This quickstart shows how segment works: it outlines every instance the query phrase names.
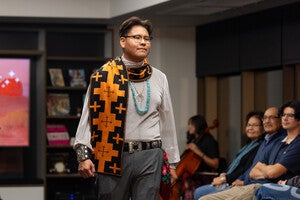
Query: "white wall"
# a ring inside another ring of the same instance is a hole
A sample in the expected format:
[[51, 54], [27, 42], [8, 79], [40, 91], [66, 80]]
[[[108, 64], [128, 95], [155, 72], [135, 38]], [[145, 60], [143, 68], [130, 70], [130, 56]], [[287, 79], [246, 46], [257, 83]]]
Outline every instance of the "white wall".
[[53, 1], [45, 0], [0, 0], [0, 16], [15, 17], [50, 17], [73, 18], [110, 18], [110, 0], [51, 0]]
[[[170, 91], [173, 104], [174, 113], [179, 146], [181, 153], [186, 142], [187, 120], [193, 115], [197, 114], [197, 79], [195, 73], [196, 68], [195, 59], [195, 27], [189, 27], [179, 28], [177, 27], [159, 27], [155, 29], [154, 36], [152, 43], [152, 49], [149, 58], [150, 64], [156, 67], [165, 73], [168, 78]], [[119, 43], [117, 28], [115, 26], [114, 42], [115, 40], [114, 56], [121, 55], [121, 50]]]
[[117, 16], [131, 12], [165, 2], [170, 0], [149, 0], [145, 1], [137, 0], [50, 0], [0, 0], [0, 16], [11, 17], [50, 17], [69, 18], [94, 18], [105, 19]]
[[149, 57], [149, 58], [154, 66], [159, 66], [162, 71], [166, 74], [168, 78], [170, 91], [172, 99], [174, 112], [179, 146], [182, 153], [183, 147], [186, 142], [186, 135], [188, 119], [193, 115], [197, 114], [197, 80], [195, 72], [196, 68], [195, 47], [196, 49], [195, 34], [195, 27], [160, 27], [157, 33], [156, 39], [153, 40], [152, 52]]
[[111, 10], [111, 17], [113, 17], [118, 16], [123, 14], [132, 12], [138, 10], [158, 4], [169, 1], [170, 0], [148, 0], [144, 1], [140, 0], [110, 0]]
[[43, 200], [44, 198], [44, 188], [43, 186], [39, 187], [38, 186], [36, 187], [31, 186], [27, 187], [0, 187], [0, 199], [7, 200], [18, 200], [22, 199], [31, 200]]

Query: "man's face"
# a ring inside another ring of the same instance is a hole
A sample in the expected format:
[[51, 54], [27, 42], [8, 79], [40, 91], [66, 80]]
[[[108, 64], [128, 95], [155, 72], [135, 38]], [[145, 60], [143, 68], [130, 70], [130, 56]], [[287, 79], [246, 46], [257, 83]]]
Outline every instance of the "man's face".
[[[149, 38], [149, 36], [148, 32], [144, 27], [140, 26], [133, 26], [126, 36], [127, 37], [121, 37], [120, 40], [120, 44], [123, 50], [124, 56], [127, 60], [135, 62], [140, 62], [144, 60], [148, 55], [150, 52], [151, 44], [150, 40], [146, 40], [143, 38]], [[141, 39], [136, 39], [139, 38]]]
[[293, 130], [297, 128], [299, 125], [299, 120], [295, 119], [295, 113], [294, 109], [290, 107], [286, 107], [283, 111], [281, 119], [283, 128], [289, 131], [289, 130]]
[[281, 121], [279, 116], [278, 113], [278, 109], [276, 108], [270, 108], [266, 110], [263, 117], [263, 123], [264, 129], [267, 134], [271, 134], [275, 132], [280, 129], [281, 125]]

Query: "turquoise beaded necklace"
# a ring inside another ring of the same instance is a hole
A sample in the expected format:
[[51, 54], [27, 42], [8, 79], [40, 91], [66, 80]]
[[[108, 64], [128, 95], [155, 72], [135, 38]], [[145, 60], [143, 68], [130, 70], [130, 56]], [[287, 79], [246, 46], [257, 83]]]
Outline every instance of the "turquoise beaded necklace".
[[143, 115], [148, 112], [150, 103], [150, 84], [149, 79], [146, 80], [147, 90], [147, 97], [146, 104], [144, 109], [141, 109], [137, 102], [136, 96], [137, 96], [134, 90], [134, 88], [132, 83], [133, 82], [129, 81], [130, 90], [131, 89], [134, 102], [136, 110], [137, 110], [138, 114]]

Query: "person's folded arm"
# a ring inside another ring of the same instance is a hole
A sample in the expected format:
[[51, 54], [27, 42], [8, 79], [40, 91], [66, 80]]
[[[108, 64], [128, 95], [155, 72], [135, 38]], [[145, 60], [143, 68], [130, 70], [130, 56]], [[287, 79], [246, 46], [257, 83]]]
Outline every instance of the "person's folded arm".
[[287, 170], [284, 166], [279, 163], [277, 163], [273, 165], [267, 165], [263, 163], [259, 162], [258, 162], [254, 168], [250, 171], [250, 177], [253, 179], [259, 179], [263, 178], [268, 179], [275, 179], [279, 177], [287, 172]]
[[264, 175], [262, 171], [263, 167], [266, 166], [264, 163], [258, 162], [251, 170], [249, 174], [251, 179], [257, 180], [255, 179], [260, 179], [264, 178]]
[[281, 176], [287, 172], [287, 170], [284, 166], [279, 163], [277, 163], [273, 165], [266, 165], [263, 169], [263, 173], [265, 177], [266, 178], [271, 179], [275, 179]]

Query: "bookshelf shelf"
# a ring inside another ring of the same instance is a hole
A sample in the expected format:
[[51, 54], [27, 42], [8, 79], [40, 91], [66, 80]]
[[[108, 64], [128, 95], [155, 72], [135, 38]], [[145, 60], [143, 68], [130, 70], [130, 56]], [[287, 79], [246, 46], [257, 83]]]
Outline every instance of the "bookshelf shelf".
[[[47, 31], [45, 43], [47, 54], [45, 61], [46, 65], [46, 72], [47, 76], [46, 87], [47, 110], [46, 119], [47, 126], [52, 125], [63, 125], [66, 129], [70, 139], [74, 138], [76, 133], [90, 77], [94, 70], [101, 66], [112, 57], [112, 52], [108, 52], [112, 49], [112, 30], [107, 30], [95, 31], [88, 29], [66, 30], [68, 29], [56, 29]], [[76, 159], [76, 154], [72, 146], [66, 145], [59, 146], [53, 145], [49, 145], [49, 140], [46, 146], [47, 159], [46, 164], [47, 168], [46, 173], [47, 187], [47, 196], [50, 200], [53, 193], [60, 192], [56, 183], [62, 181], [67, 181], [72, 178], [72, 184], [79, 185], [78, 188], [88, 194], [91, 189], [81, 189], [85, 184], [77, 172], [78, 165]], [[68, 105], [64, 105], [69, 114], [66, 115], [56, 115], [48, 106], [53, 104], [48, 104], [48, 99], [56, 95], [68, 95]], [[56, 170], [54, 166], [56, 162], [63, 162], [66, 168], [67, 172], [62, 174], [52, 173]], [[46, 130], [47, 134], [51, 133]], [[64, 188], [63, 184], [61, 187]]]
[[63, 120], [67, 120], [72, 119], [79, 120], [80, 118], [80, 116], [70, 115], [66, 115], [68, 116], [47, 116], [47, 119], [52, 120], [50, 119]]
[[73, 146], [69, 145], [64, 145], [50, 146], [48, 144], [47, 149], [73, 149]]
[[81, 178], [81, 177], [78, 173], [75, 173], [71, 174], [47, 174], [47, 178]]
[[55, 87], [49, 86], [48, 85], [47, 90], [52, 91], [61, 91], [59, 90], [63, 91], [74, 90], [79, 90], [79, 91], [83, 90], [87, 90], [87, 87]]

